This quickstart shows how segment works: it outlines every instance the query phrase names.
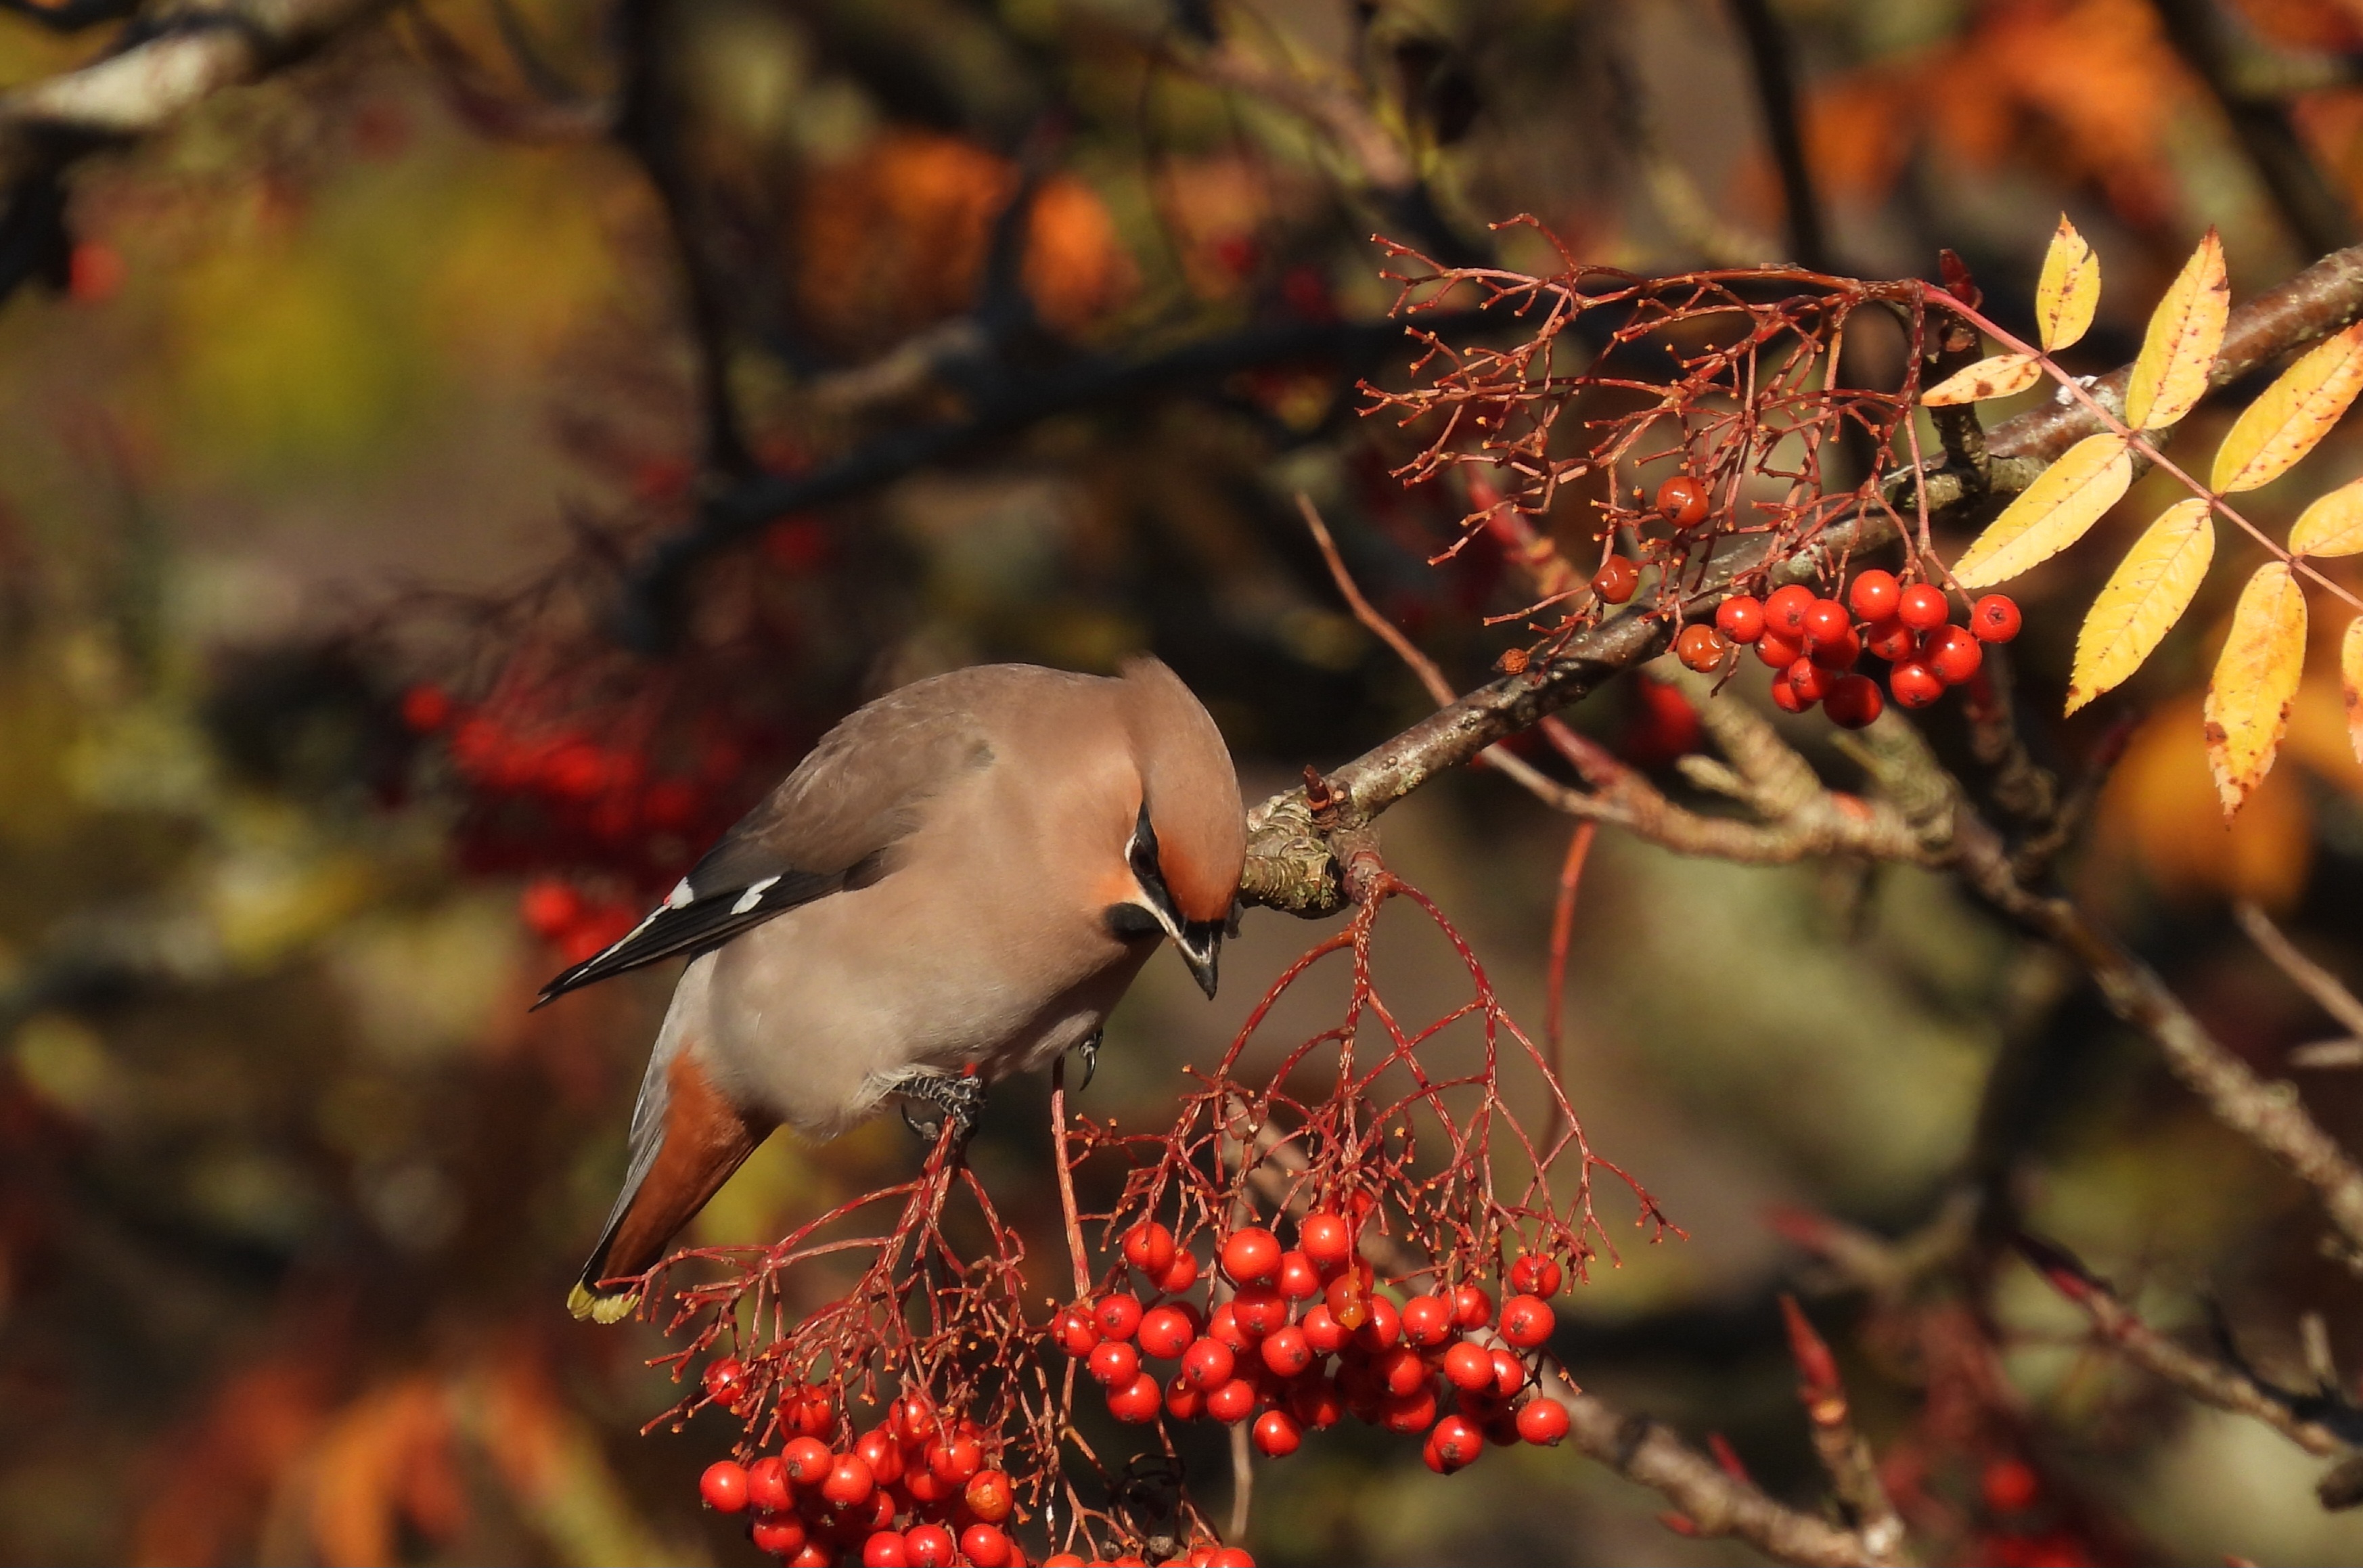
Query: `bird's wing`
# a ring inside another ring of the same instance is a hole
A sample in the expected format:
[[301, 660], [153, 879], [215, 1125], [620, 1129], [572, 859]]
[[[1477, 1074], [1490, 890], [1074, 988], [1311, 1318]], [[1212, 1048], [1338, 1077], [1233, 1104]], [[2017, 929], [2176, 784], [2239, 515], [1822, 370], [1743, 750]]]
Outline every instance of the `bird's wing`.
[[895, 869], [899, 844], [915, 828], [923, 805], [960, 777], [991, 764], [993, 751], [959, 693], [931, 680], [890, 695], [860, 709], [832, 730], [777, 789], [721, 839], [657, 908], [616, 944], [553, 978], [541, 991], [537, 1008], [564, 993], [668, 957], [709, 950], [768, 918], [841, 890], [871, 884]]

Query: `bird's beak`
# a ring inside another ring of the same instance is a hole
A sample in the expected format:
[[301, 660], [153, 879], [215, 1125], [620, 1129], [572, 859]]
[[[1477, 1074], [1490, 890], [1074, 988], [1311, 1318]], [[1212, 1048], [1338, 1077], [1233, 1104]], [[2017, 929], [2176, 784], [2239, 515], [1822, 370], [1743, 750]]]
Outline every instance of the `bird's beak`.
[[1177, 947], [1195, 979], [1210, 1000], [1215, 996], [1217, 986], [1217, 957], [1224, 929], [1221, 922], [1185, 924], [1174, 936]]

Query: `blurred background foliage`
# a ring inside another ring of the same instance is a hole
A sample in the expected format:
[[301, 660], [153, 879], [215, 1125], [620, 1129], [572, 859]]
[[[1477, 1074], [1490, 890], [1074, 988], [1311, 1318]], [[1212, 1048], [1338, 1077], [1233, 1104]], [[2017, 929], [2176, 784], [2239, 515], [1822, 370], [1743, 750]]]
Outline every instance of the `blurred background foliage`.
[[[1371, 235], [1544, 266], [1491, 221], [1534, 212], [1587, 259], [1650, 271], [1795, 252], [1742, 21], [1769, 17], [1790, 52], [1827, 266], [1918, 276], [1950, 245], [2014, 322], [2058, 210], [2097, 242], [2112, 278], [2089, 369], [2128, 358], [2147, 306], [2207, 223], [2224, 229], [2238, 295], [2283, 278], [2321, 247], [2279, 200], [2225, 106], [2270, 103], [2345, 207], [2363, 198], [2363, 6], [2339, 0], [2201, 6], [2222, 47], [2202, 61], [2177, 42], [2194, 7], [2140, 0], [1242, 0], [1214, 9], [1148, 0], [420, 0], [73, 174], [65, 287], [19, 291], [0, 319], [0, 1557], [28, 1562], [754, 1562], [749, 1547], [696, 1507], [693, 1480], [727, 1432], [637, 1433], [668, 1401], [652, 1330], [573, 1325], [561, 1300], [620, 1172], [627, 1106], [671, 977], [641, 974], [528, 1017], [538, 982], [629, 918], [839, 713], [892, 684], [983, 658], [1098, 669], [1153, 649], [1207, 697], [1257, 793], [1361, 750], [1423, 711], [1417, 685], [1342, 612], [1289, 500], [1320, 498], [1366, 588], [1467, 684], [1514, 638], [1498, 560], [1426, 565], [1462, 506], [1393, 484], [1397, 433], [1357, 417], [1356, 378], [1404, 375]], [[1892, 1234], [1923, 1223], [1966, 1177], [1999, 1182], [2163, 1324], [2197, 1325], [2213, 1301], [2262, 1367], [2297, 1367], [2299, 1314], [2323, 1311], [2344, 1365], [2363, 1366], [2356, 1281], [2319, 1255], [2306, 1198], [2202, 1113], [2068, 975], [1921, 873], [1691, 862], [1605, 836], [1584, 884], [1569, 989], [1570, 1091], [1599, 1148], [1645, 1178], [1690, 1240], [1634, 1249], [1570, 1300], [1560, 1348], [1576, 1373], [1697, 1436], [1721, 1431], [1776, 1493], [1814, 1489], [1773, 1294], [1825, 1285], [1766, 1216], [1814, 1209]], [[2313, 1506], [2311, 1463], [2263, 1429], [2190, 1408], [2082, 1344], [2080, 1321], [2014, 1267], [1969, 1297], [1875, 1310], [1833, 1288], [1814, 1310], [1868, 1329], [1847, 1368], [1875, 1438], [1926, 1433], [1932, 1485], [1962, 1511], [1961, 1556], [1997, 1551], [1979, 1477], [2004, 1455], [2043, 1476], [2014, 1560], [2363, 1560], [2363, 1524]], [[2227, 832], [2206, 774], [2193, 695], [2245, 570], [2229, 573], [2113, 709], [2053, 722], [2075, 623], [2111, 552], [2086, 552], [2029, 579], [2019, 676], [2036, 744], [2072, 773], [2111, 724], [2133, 728], [2071, 877], [2233, 1047], [2267, 1073], [2328, 1026], [2235, 936], [2226, 900], [2262, 900], [2335, 970], [2363, 976], [2363, 807], [2334, 691], [2306, 689], [2285, 761]], [[1727, 1562], [1745, 1554], [1662, 1529], [1652, 1499], [1563, 1452], [1523, 1451], [1440, 1480], [1404, 1445], [1318, 1439], [1260, 1498], [1251, 1542], [1265, 1562]], [[1445, 780], [1387, 818], [1389, 856], [1463, 922], [1522, 1017], [1537, 1020], [1560, 825], [1483, 774]], [[1161, 959], [1118, 1016], [1089, 1110], [1153, 1118], [1309, 934], [1253, 913], [1211, 1007]], [[641, 556], [735, 475], [808, 473], [968, 419], [975, 437], [915, 451], [703, 563], [657, 652], [614, 635]], [[899, 1126], [815, 1150], [775, 1141], [698, 1220], [700, 1242], [749, 1241], [915, 1163]], [[1039, 1085], [998, 1099], [977, 1160], [1038, 1221]], [[34, 82], [96, 57], [108, 28], [64, 34], [0, 15], [0, 83]], [[679, 255], [684, 235], [704, 284], [736, 428], [714, 423]], [[2341, 436], [2254, 514], [2277, 518], [2363, 466], [2363, 443]], [[1963, 1334], [1997, 1347], [2003, 1373], [1949, 1427], [1927, 1411], [1961, 1373]], [[1641, 757], [1666, 742], [1622, 688], [1574, 717]], [[2313, 1073], [2302, 1092], [2335, 1132], [2363, 1137], [2353, 1074]], [[1403, 948], [1387, 984], [1443, 1004], [1448, 955]], [[1346, 133], [1359, 124], [1409, 172], [1392, 182]]]

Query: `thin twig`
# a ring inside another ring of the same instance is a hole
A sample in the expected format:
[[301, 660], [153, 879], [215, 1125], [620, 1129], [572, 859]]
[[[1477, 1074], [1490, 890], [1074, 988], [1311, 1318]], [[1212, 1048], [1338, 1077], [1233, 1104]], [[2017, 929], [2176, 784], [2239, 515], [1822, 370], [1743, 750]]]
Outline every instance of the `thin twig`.
[[[1563, 1012], [1565, 980], [1576, 897], [1597, 828], [1596, 821], [1583, 820], [1574, 828], [1561, 866], [1554, 906], [1547, 978], [1545, 1036], [1545, 1057], [1550, 1075], [1563, 1083]], [[1547, 1143], [1559, 1135], [1557, 1100], [1553, 1101], [1543, 1136]]]
[[2254, 944], [2291, 980], [2302, 989], [2353, 1037], [2363, 1038], [2363, 1002], [2326, 970], [2301, 953], [2258, 906], [2245, 899], [2235, 905], [2235, 917]]
[[1837, 1496], [1868, 1551], [1880, 1562], [1906, 1562], [1904, 1525], [1882, 1485], [1869, 1444], [1852, 1422], [1849, 1404], [1831, 1351], [1790, 1294], [1779, 1297], [1800, 1380], [1798, 1396], [1807, 1416], [1814, 1443]]

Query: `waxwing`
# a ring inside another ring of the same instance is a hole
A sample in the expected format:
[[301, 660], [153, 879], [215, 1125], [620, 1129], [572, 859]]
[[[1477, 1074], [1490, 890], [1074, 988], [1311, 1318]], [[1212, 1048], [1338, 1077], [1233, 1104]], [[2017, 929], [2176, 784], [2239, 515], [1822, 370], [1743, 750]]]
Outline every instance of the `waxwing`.
[[967, 1125], [989, 1084], [1077, 1048], [1094, 1053], [1104, 1019], [1159, 941], [1171, 940], [1209, 997], [1245, 855], [1244, 811], [1232, 762], [1211, 716], [1163, 663], [1140, 658], [1109, 679], [1017, 664], [975, 667], [917, 682], [874, 700], [845, 719], [624, 939], [549, 982], [538, 1003], [660, 959], [690, 957], [654, 1044], [631, 1121], [623, 1191], [569, 1301], [574, 1315], [615, 1322], [637, 1305], [628, 1278], [640, 1274], [767, 1135], [782, 1124], [815, 1140], [830, 1140], [896, 1099], [923, 1102]]

